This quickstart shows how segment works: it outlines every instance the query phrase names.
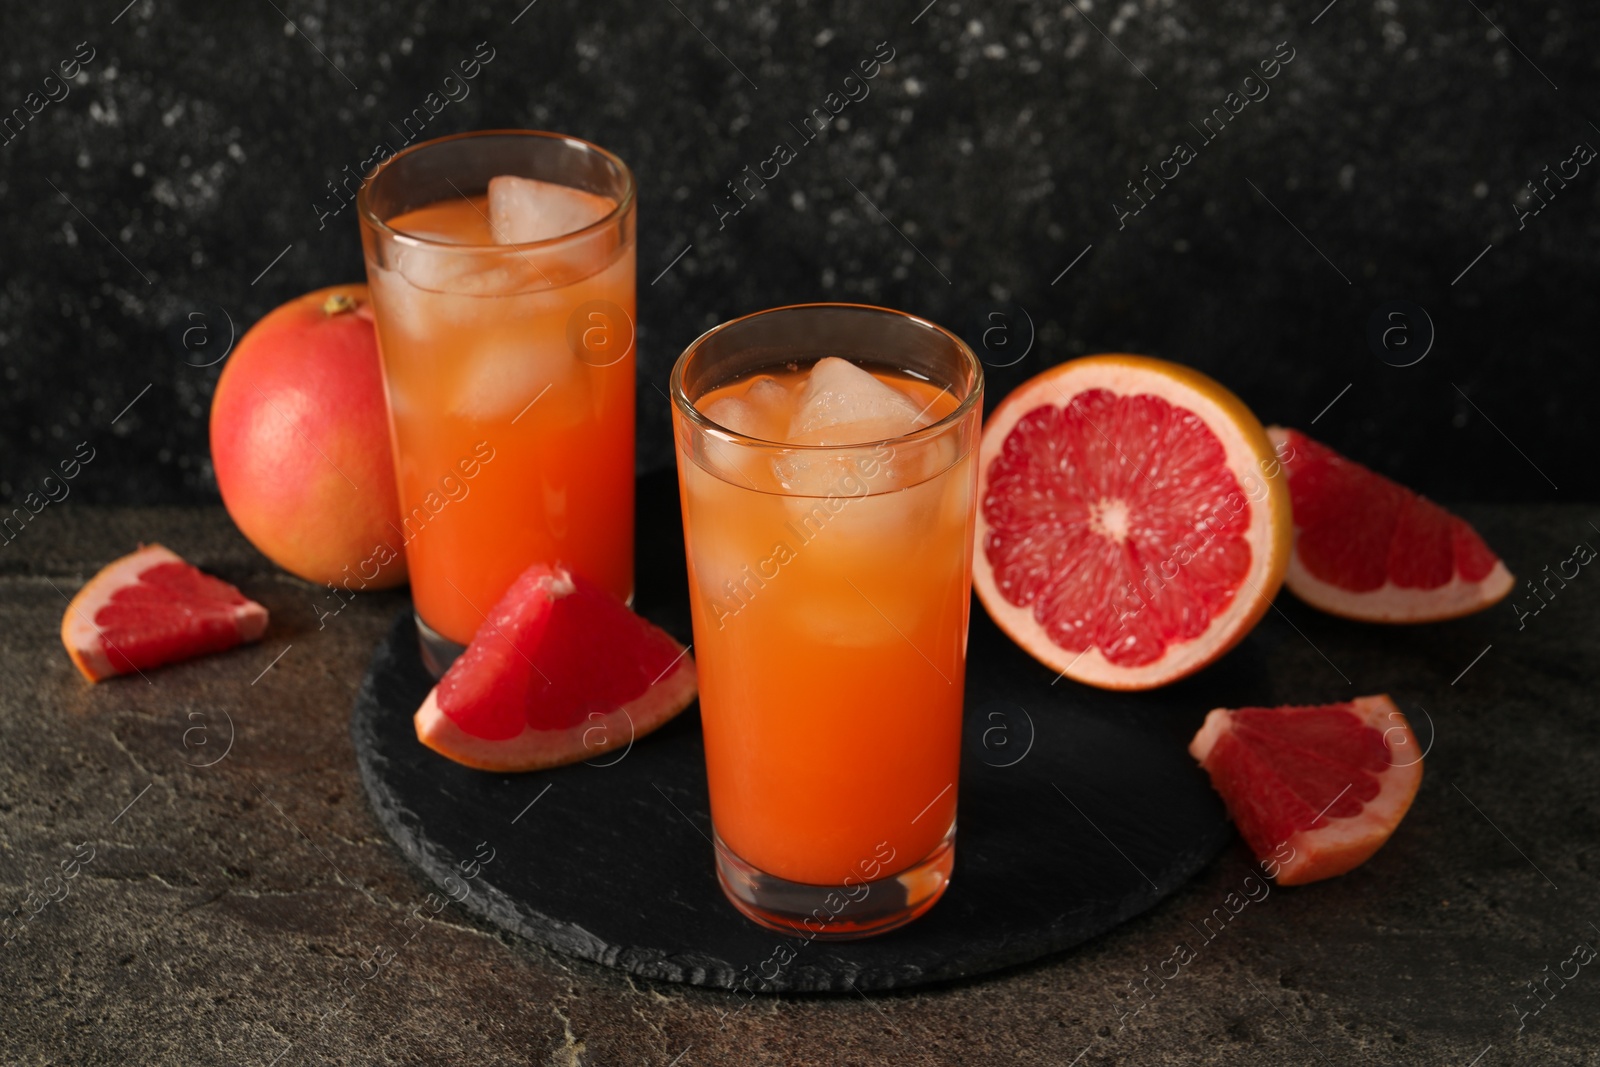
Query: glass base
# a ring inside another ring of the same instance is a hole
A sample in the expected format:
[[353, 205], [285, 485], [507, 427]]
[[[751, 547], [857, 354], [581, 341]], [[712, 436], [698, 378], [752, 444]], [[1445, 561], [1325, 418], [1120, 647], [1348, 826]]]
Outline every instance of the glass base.
[[760, 925], [782, 933], [813, 940], [855, 940], [886, 933], [918, 918], [936, 903], [948, 885], [953, 865], [955, 822], [932, 852], [911, 867], [885, 878], [842, 885], [818, 885], [789, 881], [761, 871], [737, 856], [713, 830], [718, 878], [725, 895], [742, 914]]
[[452, 641], [436, 631], [414, 612], [414, 617], [418, 632], [422, 663], [433, 678], [440, 679], [458, 656], [465, 650], [465, 646]]

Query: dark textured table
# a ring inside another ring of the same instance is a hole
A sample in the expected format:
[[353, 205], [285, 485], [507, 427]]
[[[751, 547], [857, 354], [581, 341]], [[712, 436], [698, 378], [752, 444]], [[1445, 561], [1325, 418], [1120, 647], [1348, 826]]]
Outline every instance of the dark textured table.
[[[1376, 640], [1406, 643], [1429, 668], [1397, 694], [1430, 750], [1418, 801], [1395, 839], [1366, 866], [1331, 883], [1269, 893], [1209, 940], [1196, 929], [1251, 870], [1238, 844], [1168, 902], [1076, 952], [981, 981], [882, 996], [760, 997], [743, 1010], [727, 994], [643, 981], [549, 953], [483, 926], [453, 904], [400, 931], [430, 891], [385, 840], [362, 796], [348, 734], [349, 708], [370, 652], [404, 601], [400, 592], [360, 597], [318, 630], [313, 588], [279, 573], [247, 547], [219, 509], [100, 509], [70, 505], [40, 517], [0, 563], [0, 914], [57, 895], [0, 950], [0, 1064], [197, 1064], [428, 1063], [600, 1065], [891, 1064], [1595, 1064], [1600, 1058], [1600, 962], [1584, 965], [1579, 943], [1600, 947], [1600, 730], [1594, 710], [1600, 580], [1587, 566], [1521, 627], [1511, 605], [1441, 626], [1381, 632], [1313, 614], [1285, 594], [1264, 624], [1283, 648], [1313, 642], [1325, 676], [1304, 671], [1307, 688], [1364, 691], [1363, 652]], [[90, 688], [70, 665], [55, 636], [67, 594], [138, 539], [158, 540], [237, 584], [272, 610], [272, 628], [259, 646]], [[1600, 546], [1600, 507], [1463, 508], [1520, 576], [1557, 568], [1581, 539]], [[1196, 950], [1184, 967], [1171, 961], [1180, 941]]]

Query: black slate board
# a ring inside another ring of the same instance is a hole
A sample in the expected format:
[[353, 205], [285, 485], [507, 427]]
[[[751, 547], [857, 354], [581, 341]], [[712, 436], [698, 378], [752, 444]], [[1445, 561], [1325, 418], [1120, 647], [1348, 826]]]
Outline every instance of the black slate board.
[[[1203, 678], [1149, 694], [1108, 694], [1054, 678], [995, 628], [975, 600], [972, 611], [955, 867], [951, 887], [930, 913], [901, 930], [860, 943], [804, 942], [762, 929], [739, 916], [722, 896], [714, 871], [698, 705], [619, 757], [612, 751], [591, 763], [516, 777], [460, 768], [415, 740], [410, 717], [432, 685], [419, 660], [409, 609], [377, 649], [356, 699], [351, 728], [362, 780], [379, 821], [404, 854], [432, 881], [485, 920], [557, 950], [653, 979], [761, 992], [889, 989], [977, 975], [1064, 950], [1107, 931], [1172, 893], [1216, 856], [1234, 834], [1224, 809], [1184, 747], [1208, 709], [1252, 690], [1272, 658], [1254, 635]], [[639, 481], [637, 610], [684, 641], [691, 637], [676, 481], [670, 470]]]

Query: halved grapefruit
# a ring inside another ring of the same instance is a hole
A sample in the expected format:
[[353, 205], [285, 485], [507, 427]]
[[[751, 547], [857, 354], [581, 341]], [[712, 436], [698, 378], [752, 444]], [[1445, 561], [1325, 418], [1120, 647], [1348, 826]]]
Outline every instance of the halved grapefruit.
[[485, 771], [514, 772], [542, 769], [593, 758], [653, 731], [684, 709], [696, 696], [694, 659], [670, 635], [632, 612], [621, 600], [564, 567], [538, 563], [523, 573], [495, 606], [470, 643], [429, 694], [413, 719], [420, 742], [453, 761]]
[[1289, 499], [1269, 441], [1256, 417], [1227, 389], [1194, 369], [1149, 357], [1115, 354], [1079, 358], [1045, 371], [1014, 390], [988, 418], [982, 433], [974, 585], [993, 620], [1039, 662], [1075, 680], [1110, 689], [1145, 689], [1175, 681], [1209, 664], [1239, 641], [1266, 611], [1282, 580], [1290, 545]]
[[1439, 621], [1472, 613], [1500, 601], [1514, 586], [1514, 577], [1469, 524], [1430, 501], [1292, 429], [1274, 427], [1269, 430], [1288, 475], [1296, 539], [1285, 582], [1293, 593], [1314, 607], [1333, 614], [1364, 621], [1403, 623]]
[[1366, 861], [1390, 838], [1412, 803], [1422, 777], [1422, 754], [1404, 716], [1385, 694], [1339, 704], [1297, 707], [1214, 709], [1188, 747], [1207, 772], [1251, 850], [1282, 886], [1302, 884], [1343, 874]]
[[75, 665], [92, 683], [114, 675], [140, 671], [258, 640], [267, 628], [267, 608], [243, 596], [237, 588], [202, 572], [165, 547], [152, 543], [105, 566], [72, 598], [61, 622], [61, 639]]

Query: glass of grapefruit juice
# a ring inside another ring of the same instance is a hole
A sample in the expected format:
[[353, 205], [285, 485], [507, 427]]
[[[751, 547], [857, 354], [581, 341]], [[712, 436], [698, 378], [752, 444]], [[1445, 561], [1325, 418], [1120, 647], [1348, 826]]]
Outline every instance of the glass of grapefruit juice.
[[674, 367], [671, 389], [717, 871], [725, 894], [742, 913], [764, 926], [811, 939], [846, 939], [886, 932], [923, 914], [942, 894], [952, 869], [982, 387], [981, 367], [970, 348], [947, 330], [901, 312], [850, 304], [812, 304], [765, 311], [720, 325], [691, 344]]
[[576, 138], [533, 131], [489, 131], [448, 137], [410, 147], [384, 162], [359, 192], [357, 202], [385, 382], [402, 520], [395, 536], [405, 549], [424, 660], [437, 677], [472, 637], [509, 584], [534, 561], [562, 562], [623, 599], [631, 598], [633, 550], [636, 199], [633, 175], [618, 157]]

